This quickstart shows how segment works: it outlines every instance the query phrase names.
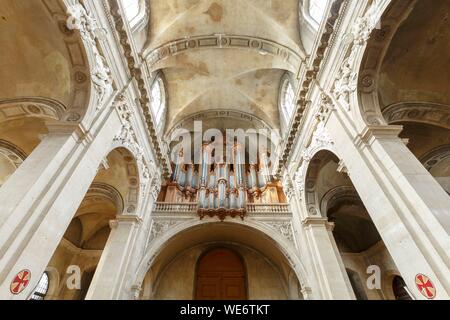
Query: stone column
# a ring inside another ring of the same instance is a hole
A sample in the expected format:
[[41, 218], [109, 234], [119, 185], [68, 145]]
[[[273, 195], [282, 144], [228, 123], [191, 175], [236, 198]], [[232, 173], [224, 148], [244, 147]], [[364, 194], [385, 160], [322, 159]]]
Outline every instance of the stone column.
[[[114, 135], [119, 131], [121, 124], [119, 114], [111, 108], [98, 121], [99, 125], [90, 130], [95, 130], [95, 139], [79, 125], [59, 122], [48, 123], [49, 133], [17, 170], [0, 189], [0, 202], [2, 206], [0, 217], [0, 299], [25, 299], [35, 287], [85, 195], [94, 177], [101, 162], [109, 151]], [[31, 270], [31, 279], [25, 290], [17, 295], [10, 294], [10, 283], [17, 273], [23, 269]]]
[[287, 174], [283, 179], [283, 188], [290, 205], [293, 215], [292, 223], [295, 235], [297, 249], [302, 260], [309, 275], [308, 282], [309, 289], [308, 294], [304, 293], [304, 299], [340, 299], [345, 300], [356, 299], [332, 233], [334, 224], [328, 222], [326, 218], [318, 217], [309, 217], [306, 211], [306, 206], [302, 198], [303, 189], [298, 187], [294, 188], [292, 181]]
[[312, 268], [316, 277], [317, 282], [321, 292], [321, 298], [328, 300], [354, 300], [355, 296], [349, 280], [343, 263], [332, 233], [334, 225], [325, 218], [319, 218], [307, 217], [302, 222], [305, 232], [305, 236], [310, 254]]
[[419, 299], [427, 299], [417, 289], [415, 281], [416, 275], [423, 274], [430, 278], [436, 289], [436, 299], [450, 299], [450, 198], [441, 187], [398, 137], [401, 127], [391, 126], [372, 126], [359, 133], [344, 115], [333, 112], [327, 124], [327, 129], [334, 140], [336, 152], [343, 160], [347, 168], [349, 176], [365, 205], [387, 248], [410, 290]]
[[122, 286], [122, 282], [129, 262], [142, 220], [142, 219], [134, 215], [121, 215], [110, 222], [111, 232], [102, 254], [88, 292], [86, 296], [86, 300], [108, 300], [117, 299], [120, 294], [119, 290]]

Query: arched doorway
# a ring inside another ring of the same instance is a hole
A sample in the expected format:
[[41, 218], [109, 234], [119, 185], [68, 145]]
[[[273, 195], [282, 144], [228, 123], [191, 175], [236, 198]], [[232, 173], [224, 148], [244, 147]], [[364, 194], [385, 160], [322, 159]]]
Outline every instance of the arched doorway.
[[217, 248], [208, 252], [200, 258], [197, 264], [196, 288], [195, 297], [198, 300], [243, 300], [247, 299], [246, 286], [246, 272], [241, 258], [234, 252], [226, 248]]

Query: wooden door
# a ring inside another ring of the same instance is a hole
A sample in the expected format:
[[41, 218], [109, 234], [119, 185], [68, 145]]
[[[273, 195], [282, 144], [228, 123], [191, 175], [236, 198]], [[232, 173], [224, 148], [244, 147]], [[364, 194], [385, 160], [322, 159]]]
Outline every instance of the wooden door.
[[195, 298], [199, 300], [243, 300], [247, 299], [246, 286], [246, 277], [245, 270], [241, 258], [235, 253], [229, 249], [221, 248], [210, 251], [199, 260], [197, 267], [196, 290]]

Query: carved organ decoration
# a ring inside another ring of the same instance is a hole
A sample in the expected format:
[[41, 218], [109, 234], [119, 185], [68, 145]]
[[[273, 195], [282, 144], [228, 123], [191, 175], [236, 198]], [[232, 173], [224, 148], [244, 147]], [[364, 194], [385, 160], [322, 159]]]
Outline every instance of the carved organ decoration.
[[267, 152], [260, 152], [257, 163], [247, 163], [241, 157], [243, 153], [239, 144], [235, 143], [232, 149], [232, 163], [215, 163], [212, 149], [210, 144], [206, 143], [202, 145], [201, 164], [183, 163], [183, 152], [179, 152], [179, 161], [174, 165], [173, 174], [170, 180], [164, 188], [158, 201], [169, 203], [197, 203], [199, 215], [201, 219], [207, 216], [212, 217], [216, 216], [223, 220], [228, 216], [244, 218], [247, 212], [246, 207], [247, 203], [259, 204], [286, 203], [281, 184], [274, 180], [270, 173], [271, 164]]

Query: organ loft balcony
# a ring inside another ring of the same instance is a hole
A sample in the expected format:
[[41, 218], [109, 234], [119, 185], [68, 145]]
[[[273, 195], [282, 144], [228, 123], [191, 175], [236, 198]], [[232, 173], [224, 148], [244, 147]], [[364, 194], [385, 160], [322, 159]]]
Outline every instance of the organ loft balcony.
[[214, 154], [209, 147], [209, 143], [202, 146], [202, 154], [200, 163], [196, 164], [191, 161], [183, 160], [183, 151], [178, 154], [179, 158], [173, 165], [173, 174], [163, 185], [156, 204], [154, 215], [184, 215], [197, 216], [201, 219], [207, 217], [223, 221], [228, 218], [245, 220], [249, 216], [291, 216], [291, 211], [282, 187], [281, 183], [271, 175], [271, 164], [267, 152], [263, 151], [250, 161], [245, 160], [245, 152], [240, 159], [238, 144], [233, 146], [231, 160], [220, 162], [214, 161]]

